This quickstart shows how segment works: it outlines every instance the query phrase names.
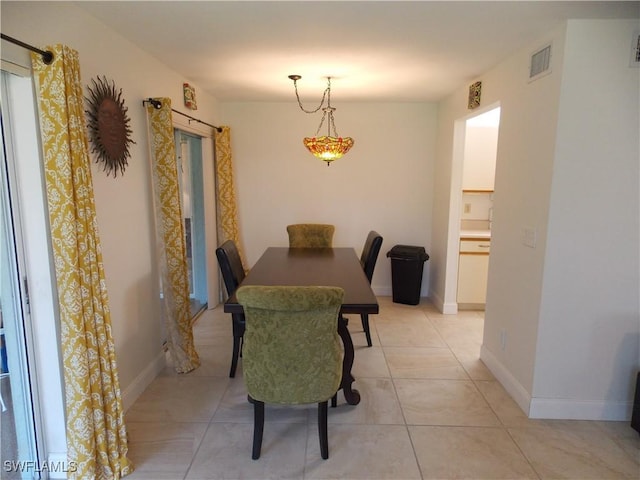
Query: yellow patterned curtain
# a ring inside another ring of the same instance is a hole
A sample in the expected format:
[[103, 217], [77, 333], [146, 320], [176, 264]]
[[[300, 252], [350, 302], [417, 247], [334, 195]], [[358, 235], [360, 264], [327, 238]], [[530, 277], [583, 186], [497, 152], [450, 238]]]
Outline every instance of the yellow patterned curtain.
[[216, 183], [217, 189], [216, 193], [217, 225], [218, 244], [222, 244], [224, 241], [231, 240], [235, 242], [242, 260], [246, 268], [247, 264], [244, 254], [244, 250], [240, 241], [240, 233], [238, 225], [238, 217], [233, 170], [233, 163], [230, 136], [230, 128], [224, 125], [221, 132], [216, 132], [215, 143], [216, 169]]
[[163, 297], [163, 314], [167, 331], [167, 340], [169, 350], [175, 370], [179, 373], [186, 373], [198, 367], [200, 363], [194, 344], [190, 308], [188, 270], [182, 209], [181, 205], [177, 164], [171, 109], [171, 100], [167, 98], [156, 98], [162, 104], [159, 110], [150, 104], [146, 105], [149, 122], [154, 199], [156, 222], [156, 236], [158, 260], [161, 278]]
[[127, 437], [116, 365], [116, 360], [95, 209], [84, 113], [78, 53], [69, 47], [59, 45], [46, 48], [55, 54], [52, 65], [45, 65], [39, 55], [33, 55], [32, 60], [37, 88], [50, 226], [55, 268], [59, 307], [65, 388], [66, 431], [70, 479], [118, 479], [134, 470], [127, 456]]

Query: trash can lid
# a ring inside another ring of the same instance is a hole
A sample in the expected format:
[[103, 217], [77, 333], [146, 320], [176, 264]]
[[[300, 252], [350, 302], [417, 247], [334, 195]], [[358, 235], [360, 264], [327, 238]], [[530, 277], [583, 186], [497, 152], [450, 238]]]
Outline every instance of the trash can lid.
[[392, 249], [387, 252], [387, 257], [400, 259], [411, 260], [416, 260], [425, 261], [429, 259], [429, 255], [426, 253], [425, 248], [420, 246], [400, 245], [395, 245]]

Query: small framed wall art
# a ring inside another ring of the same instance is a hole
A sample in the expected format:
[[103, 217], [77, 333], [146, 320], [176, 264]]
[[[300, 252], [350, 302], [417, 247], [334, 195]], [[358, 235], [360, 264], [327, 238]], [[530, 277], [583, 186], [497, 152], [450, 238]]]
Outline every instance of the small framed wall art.
[[468, 103], [468, 109], [474, 109], [480, 105], [481, 99], [481, 89], [482, 85], [480, 81], [473, 83], [469, 88]]
[[192, 110], [197, 110], [197, 105], [196, 101], [195, 88], [188, 83], [183, 83], [184, 105], [188, 108]]

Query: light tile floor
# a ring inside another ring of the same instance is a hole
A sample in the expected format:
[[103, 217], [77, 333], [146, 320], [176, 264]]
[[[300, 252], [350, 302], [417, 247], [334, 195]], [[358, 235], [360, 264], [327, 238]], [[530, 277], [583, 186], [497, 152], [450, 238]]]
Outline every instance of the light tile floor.
[[220, 307], [205, 312], [196, 322], [194, 334], [202, 366], [189, 374], [177, 375], [169, 367], [152, 383], [126, 414], [130, 453], [137, 470], [126, 479], [176, 480], [181, 479], [405, 479], [640, 479], [640, 436], [625, 422], [600, 422], [529, 420], [479, 359], [484, 319], [482, 312], [463, 312], [457, 315], [442, 315], [429, 303], [413, 306], [392, 303], [390, 297], [380, 297], [380, 314], [370, 317], [374, 347], [367, 348], [359, 317], [350, 316], [349, 326], [355, 345], [354, 384], [363, 398], [358, 406], [347, 405], [340, 393], [337, 409], [329, 409], [329, 460], [320, 459], [315, 406], [289, 408], [268, 406], [261, 459], [251, 460], [253, 412], [243, 384], [241, 362], [235, 379], [228, 378], [231, 352], [231, 319]]

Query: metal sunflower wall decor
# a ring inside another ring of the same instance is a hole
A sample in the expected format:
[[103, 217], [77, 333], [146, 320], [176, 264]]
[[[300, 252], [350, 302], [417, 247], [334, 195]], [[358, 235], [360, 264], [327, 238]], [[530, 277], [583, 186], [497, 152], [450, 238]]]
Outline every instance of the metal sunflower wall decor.
[[97, 153], [97, 163], [104, 163], [103, 169], [109, 176], [112, 172], [115, 179], [119, 170], [123, 175], [130, 156], [129, 146], [136, 143], [129, 138], [132, 132], [129, 126], [130, 119], [127, 114], [127, 109], [122, 98], [122, 89], [116, 90], [115, 82], [110, 82], [104, 77], [92, 79], [93, 88], [88, 86], [90, 96], [85, 98], [88, 103], [89, 110], [87, 110], [89, 135], [92, 146], [91, 153]]

